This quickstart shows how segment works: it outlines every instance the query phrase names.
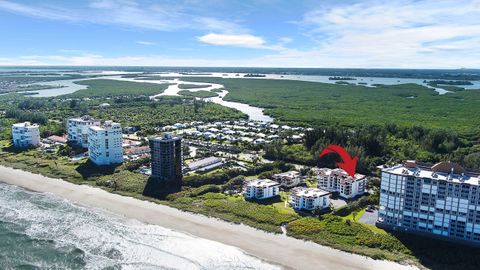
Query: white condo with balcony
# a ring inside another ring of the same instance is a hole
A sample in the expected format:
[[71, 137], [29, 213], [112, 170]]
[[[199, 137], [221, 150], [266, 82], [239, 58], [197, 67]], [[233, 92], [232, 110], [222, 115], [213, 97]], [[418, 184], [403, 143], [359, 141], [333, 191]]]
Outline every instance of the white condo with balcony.
[[37, 124], [32, 124], [29, 122], [25, 122], [23, 123], [19, 123], [13, 124], [12, 129], [12, 140], [15, 147], [20, 148], [25, 148], [32, 147], [36, 146], [40, 144], [40, 140], [39, 125]]
[[341, 169], [335, 169], [323, 168], [314, 170], [314, 174], [318, 181], [318, 188], [330, 191], [331, 192], [339, 192], [340, 196], [346, 199], [354, 198], [355, 196], [364, 194], [366, 186], [367, 179], [364, 175], [356, 173], [354, 177], [351, 176]]
[[89, 128], [93, 126], [100, 126], [101, 122], [87, 115], [81, 117], [75, 118], [69, 118], [67, 121], [67, 132], [68, 134], [67, 141], [73, 144], [84, 148], [88, 148], [88, 136]]
[[307, 210], [309, 211], [317, 209], [324, 209], [329, 207], [330, 203], [329, 198], [330, 192], [321, 189], [315, 188], [296, 187], [291, 190], [290, 197], [290, 204], [294, 209], [299, 210]]
[[265, 199], [277, 196], [279, 195], [279, 191], [280, 183], [267, 179], [254, 179], [256, 180], [251, 180], [247, 182], [244, 188], [244, 195], [246, 199]]
[[106, 121], [103, 125], [97, 126], [90, 126], [88, 134], [88, 143], [89, 157], [92, 162], [98, 165], [105, 165], [120, 164], [123, 162], [122, 133], [121, 124], [110, 121]]

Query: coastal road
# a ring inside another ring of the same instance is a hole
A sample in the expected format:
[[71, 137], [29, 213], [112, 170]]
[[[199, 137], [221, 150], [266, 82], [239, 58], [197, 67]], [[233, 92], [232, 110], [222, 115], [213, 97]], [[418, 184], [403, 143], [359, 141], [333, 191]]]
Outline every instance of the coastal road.
[[288, 269], [333, 269], [337, 270], [356, 269], [387, 269], [391, 270], [402, 269], [416, 269], [415, 267], [401, 265], [394, 262], [375, 260], [362, 256], [348, 253], [327, 247], [281, 235], [267, 233], [247, 226], [230, 223], [216, 219], [185, 212], [166, 206], [106, 192], [98, 188], [82, 185], [77, 185], [58, 179], [49, 178], [15, 169], [0, 166], [0, 181], [10, 184], [20, 186], [33, 191], [48, 192], [84, 205], [108, 210], [126, 217], [157, 225], [240, 248], [247, 253], [269, 262], [280, 265]]

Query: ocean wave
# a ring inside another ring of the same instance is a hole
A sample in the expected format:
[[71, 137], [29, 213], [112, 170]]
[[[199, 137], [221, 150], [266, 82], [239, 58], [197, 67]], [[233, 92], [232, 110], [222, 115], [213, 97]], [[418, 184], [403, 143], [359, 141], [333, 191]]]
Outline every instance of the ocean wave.
[[[247, 254], [234, 247], [199, 238], [154, 225], [150, 225], [127, 219], [99, 209], [81, 206], [49, 194], [32, 192], [15, 186], [0, 184], [0, 240], [9, 239], [10, 243], [0, 246], [0, 251], [9, 249], [9, 254], [20, 259], [9, 265], [0, 263], [0, 268], [8, 268], [12, 266], [28, 265], [41, 268], [52, 263], [55, 268], [108, 269], [279, 269]], [[19, 242], [21, 247], [16, 246], [14, 242]], [[14, 234], [5, 235], [7, 231]]]

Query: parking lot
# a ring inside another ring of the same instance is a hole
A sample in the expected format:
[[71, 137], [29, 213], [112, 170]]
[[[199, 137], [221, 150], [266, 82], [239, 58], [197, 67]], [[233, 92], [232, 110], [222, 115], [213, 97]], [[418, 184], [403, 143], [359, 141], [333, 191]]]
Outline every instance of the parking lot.
[[377, 221], [378, 214], [378, 210], [375, 210], [372, 212], [365, 211], [363, 215], [358, 219], [358, 223], [359, 222], [367, 224], [375, 225], [376, 219]]

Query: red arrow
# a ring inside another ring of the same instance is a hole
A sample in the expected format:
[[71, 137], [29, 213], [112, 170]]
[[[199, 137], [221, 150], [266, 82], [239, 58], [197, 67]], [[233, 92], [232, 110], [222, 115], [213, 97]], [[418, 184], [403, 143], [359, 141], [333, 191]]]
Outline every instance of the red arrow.
[[354, 177], [356, 169], [358, 157], [356, 155], [353, 159], [346, 150], [342, 147], [338, 145], [329, 145], [320, 153], [320, 157], [327, 154], [332, 153], [336, 153], [342, 158], [343, 162], [337, 162], [336, 165], [343, 169], [346, 172], [351, 176]]

